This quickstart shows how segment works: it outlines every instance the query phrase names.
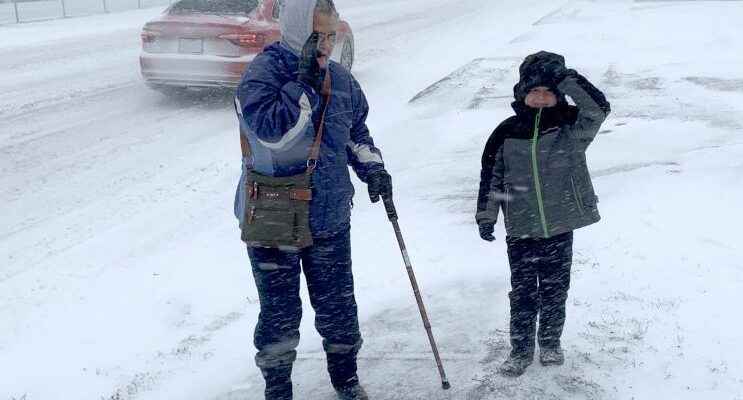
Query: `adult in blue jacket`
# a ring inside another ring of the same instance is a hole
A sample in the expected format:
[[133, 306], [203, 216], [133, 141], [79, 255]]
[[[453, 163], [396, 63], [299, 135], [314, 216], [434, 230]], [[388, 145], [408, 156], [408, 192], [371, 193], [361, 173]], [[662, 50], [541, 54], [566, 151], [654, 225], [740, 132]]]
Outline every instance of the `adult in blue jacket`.
[[[348, 70], [328, 58], [334, 47], [338, 15], [332, 0], [293, 0], [285, 3], [280, 12], [281, 41], [267, 47], [247, 68], [237, 92], [236, 107], [242, 130], [251, 147], [251, 158], [243, 160], [243, 171], [236, 198], [235, 215], [243, 219], [246, 171], [250, 169], [267, 176], [290, 176], [305, 172], [310, 148], [317, 133], [323, 109], [327, 103], [319, 161], [312, 177], [313, 196], [310, 206], [310, 224], [314, 243], [311, 247], [295, 252], [271, 248], [248, 248], [260, 300], [261, 311], [255, 332], [256, 362], [266, 381], [265, 398], [281, 400], [292, 398], [291, 370], [296, 357], [302, 308], [299, 295], [300, 271], [304, 271], [311, 303], [316, 313], [315, 325], [323, 340], [331, 381], [340, 399], [367, 399], [356, 374], [356, 356], [362, 344], [354, 295], [350, 243], [350, 213], [354, 191], [349, 172], [349, 164], [361, 180], [367, 184], [372, 202], [392, 195], [391, 179], [384, 166], [380, 151], [376, 148], [365, 123], [369, 108], [361, 87]], [[333, 90], [328, 100], [320, 91], [327, 73], [331, 80]]]

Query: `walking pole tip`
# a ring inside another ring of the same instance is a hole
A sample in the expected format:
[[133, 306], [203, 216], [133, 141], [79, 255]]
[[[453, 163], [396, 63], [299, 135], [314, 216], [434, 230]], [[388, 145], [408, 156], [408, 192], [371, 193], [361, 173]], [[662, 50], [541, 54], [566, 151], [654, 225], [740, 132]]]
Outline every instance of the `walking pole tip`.
[[451, 386], [448, 380], [445, 380], [442, 382], [442, 386], [443, 390], [447, 390], [451, 388]]

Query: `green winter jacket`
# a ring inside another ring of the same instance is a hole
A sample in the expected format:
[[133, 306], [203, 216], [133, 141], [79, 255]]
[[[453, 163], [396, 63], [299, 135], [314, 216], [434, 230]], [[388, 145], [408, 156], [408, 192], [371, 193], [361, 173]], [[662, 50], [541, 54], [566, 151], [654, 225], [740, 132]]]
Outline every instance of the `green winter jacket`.
[[[499, 210], [503, 210], [508, 237], [529, 238], [548, 238], [599, 222], [598, 200], [593, 187], [587, 165], [585, 152], [610, 112], [610, 107], [603, 94], [582, 76], [574, 72], [557, 85], [559, 101], [556, 107], [539, 110], [528, 108], [523, 101], [525, 93], [519, 93], [517, 84], [516, 102], [512, 104], [517, 114], [503, 122], [493, 133], [488, 141], [482, 159], [481, 179], [476, 217], [478, 224], [493, 224], [498, 220]], [[567, 105], [564, 94], [572, 98], [576, 106]]]

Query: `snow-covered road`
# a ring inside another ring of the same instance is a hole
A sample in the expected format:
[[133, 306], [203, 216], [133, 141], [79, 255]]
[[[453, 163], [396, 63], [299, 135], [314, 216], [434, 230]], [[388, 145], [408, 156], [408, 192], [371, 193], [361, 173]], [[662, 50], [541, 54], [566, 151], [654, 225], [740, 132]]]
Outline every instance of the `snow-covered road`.
[[[441, 391], [394, 238], [381, 208], [369, 205], [363, 185], [358, 184], [353, 226], [355, 276], [365, 341], [360, 375], [374, 399], [616, 399], [677, 398], [743, 399], [743, 354], [737, 306], [743, 299], [743, 249], [736, 235], [743, 224], [743, 141], [743, 55], [740, 44], [742, 9], [739, 2], [706, 2], [406, 0], [338, 0], [340, 11], [355, 29], [357, 60], [354, 72], [365, 88], [372, 110], [368, 123], [393, 175], [401, 222], [454, 388]], [[52, 400], [61, 399], [260, 399], [261, 378], [253, 363], [252, 330], [257, 314], [255, 286], [232, 212], [232, 196], [240, 168], [230, 93], [208, 93], [169, 98], [145, 88], [138, 74], [139, 29], [161, 10], [152, 9], [0, 28], [0, 399]], [[520, 58], [542, 48], [564, 53], [569, 63], [605, 89], [615, 111], [588, 154], [604, 221], [576, 235], [576, 258], [565, 339], [568, 361], [564, 367], [549, 369], [535, 366], [517, 380], [502, 379], [492, 372], [506, 352], [508, 271], [501, 225], [495, 246], [480, 242], [472, 219], [481, 151], [489, 132], [510, 113], [508, 105]], [[307, 300], [300, 359], [294, 371], [298, 399], [333, 399]]]

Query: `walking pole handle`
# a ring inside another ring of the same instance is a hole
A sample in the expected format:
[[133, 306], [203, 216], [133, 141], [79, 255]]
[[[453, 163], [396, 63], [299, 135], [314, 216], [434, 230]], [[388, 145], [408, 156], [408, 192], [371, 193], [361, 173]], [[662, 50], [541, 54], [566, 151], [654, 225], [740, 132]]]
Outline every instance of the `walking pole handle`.
[[391, 221], [395, 221], [399, 218], [398, 217], [392, 196], [388, 196], [390, 197], [383, 197], [383, 200], [387, 215], [389, 220]]

